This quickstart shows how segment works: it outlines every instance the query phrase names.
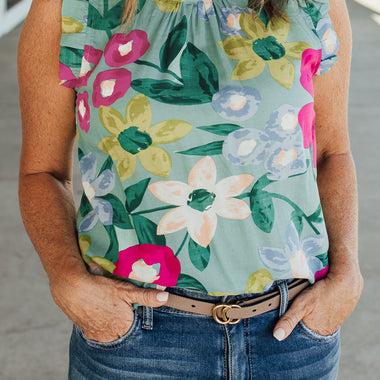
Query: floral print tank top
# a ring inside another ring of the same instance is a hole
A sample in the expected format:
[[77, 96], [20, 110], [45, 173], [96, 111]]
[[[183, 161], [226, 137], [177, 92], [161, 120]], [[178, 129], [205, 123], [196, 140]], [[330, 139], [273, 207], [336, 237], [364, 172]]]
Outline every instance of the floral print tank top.
[[62, 85], [75, 88], [79, 163], [82, 176], [83, 194], [77, 216], [78, 239], [83, 258], [92, 272], [130, 281], [140, 286], [155, 287], [183, 287], [213, 295], [263, 292], [275, 280], [306, 277], [311, 283], [326, 274], [328, 266], [328, 240], [316, 182], [316, 153], [312, 77], [328, 71], [335, 61], [339, 44], [328, 14], [328, 0], [301, 2], [290, 0], [286, 9], [287, 21], [277, 17], [271, 19], [263, 12], [253, 20], [247, 0], [140, 0], [136, 17], [128, 30], [119, 25], [123, 4], [118, 0], [63, 0], [60, 75]]

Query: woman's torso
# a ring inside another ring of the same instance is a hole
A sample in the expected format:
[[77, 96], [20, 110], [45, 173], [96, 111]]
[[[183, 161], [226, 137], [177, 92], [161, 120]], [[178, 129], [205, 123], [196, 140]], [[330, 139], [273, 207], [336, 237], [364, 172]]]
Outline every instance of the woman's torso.
[[71, 7], [65, 22], [80, 33], [64, 34], [60, 62], [69, 66], [82, 43], [85, 59], [80, 66], [65, 73], [66, 85], [76, 87], [77, 95], [79, 157], [84, 193], [78, 212], [79, 243], [86, 262], [93, 268], [136, 281], [141, 286], [174, 286], [192, 288], [211, 294], [262, 292], [274, 280], [302, 277], [312, 281], [326, 272], [328, 240], [316, 185], [314, 120], [312, 79], [325, 52], [319, 24], [325, 20], [313, 7], [299, 7], [296, 1], [290, 1], [287, 10], [289, 22], [261, 17], [253, 21], [244, 0], [184, 1], [148, 0], [140, 3], [140, 9], [131, 27], [125, 33], [115, 25], [115, 15], [120, 15], [120, 3], [77, 2], [86, 16], [84, 30], [79, 30], [76, 10]]

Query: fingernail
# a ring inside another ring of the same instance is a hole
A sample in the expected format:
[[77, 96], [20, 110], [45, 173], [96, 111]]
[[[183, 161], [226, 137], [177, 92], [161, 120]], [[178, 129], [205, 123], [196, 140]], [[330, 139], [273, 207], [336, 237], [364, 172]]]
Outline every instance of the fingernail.
[[169, 300], [168, 299], [169, 293], [167, 292], [161, 292], [157, 293], [157, 300], [161, 302]]
[[279, 328], [275, 330], [273, 335], [278, 341], [282, 341], [285, 337], [285, 332], [283, 328]]

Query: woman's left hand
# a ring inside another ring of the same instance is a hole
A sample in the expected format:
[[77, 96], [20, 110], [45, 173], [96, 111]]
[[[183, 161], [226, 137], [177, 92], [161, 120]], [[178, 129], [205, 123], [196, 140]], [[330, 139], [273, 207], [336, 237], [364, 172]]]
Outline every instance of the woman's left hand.
[[329, 335], [337, 331], [343, 322], [352, 312], [360, 296], [363, 286], [363, 280], [359, 270], [353, 273], [341, 275], [330, 273], [324, 278], [305, 290], [297, 296], [287, 311], [279, 320], [274, 329], [274, 337], [278, 340], [282, 341], [288, 337], [296, 326], [301, 320], [312, 330], [321, 335]]

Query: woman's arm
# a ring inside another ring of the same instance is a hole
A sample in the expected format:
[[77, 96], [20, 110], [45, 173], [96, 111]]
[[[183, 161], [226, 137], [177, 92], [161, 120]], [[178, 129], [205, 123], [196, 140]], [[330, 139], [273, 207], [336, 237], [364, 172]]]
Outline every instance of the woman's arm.
[[129, 328], [133, 319], [132, 302], [153, 306], [161, 306], [164, 302], [157, 300], [157, 294], [162, 292], [151, 289], [140, 289], [130, 284], [89, 274], [82, 260], [77, 241], [75, 208], [72, 191], [72, 159], [75, 136], [75, 91], [59, 85], [58, 65], [59, 57], [59, 44], [61, 33], [61, 0], [35, 0], [23, 28], [20, 39], [18, 53], [18, 69], [23, 136], [19, 182], [19, 195], [21, 212], [26, 229], [48, 275], [51, 290], [54, 300], [73, 322], [79, 325], [89, 338], [101, 341], [110, 341], [124, 334]]
[[330, 0], [331, 9], [329, 13], [340, 41], [339, 60], [329, 72], [314, 78], [316, 125], [318, 176], [318, 186], [329, 239], [329, 272], [326, 278], [318, 282], [312, 287], [298, 296], [287, 312], [277, 324], [274, 330], [277, 338], [284, 339], [289, 335], [299, 321], [303, 320], [311, 329], [323, 335], [332, 334], [352, 312], [362, 291], [363, 281], [359, 268], [357, 238], [358, 231], [357, 227], [358, 219], [357, 190], [355, 168], [351, 153], [348, 134], [347, 117], [348, 96], [351, 55], [351, 29], [345, 0]]

